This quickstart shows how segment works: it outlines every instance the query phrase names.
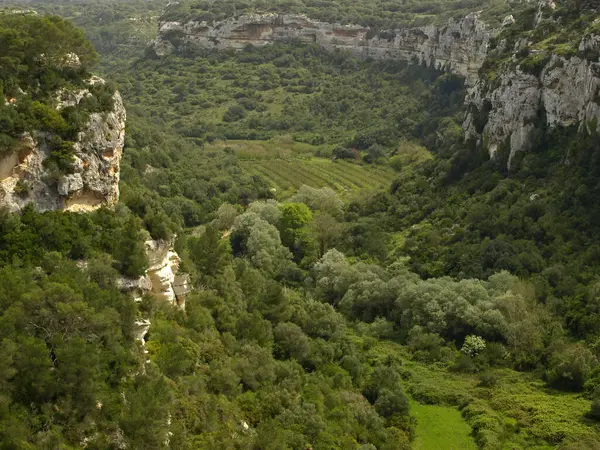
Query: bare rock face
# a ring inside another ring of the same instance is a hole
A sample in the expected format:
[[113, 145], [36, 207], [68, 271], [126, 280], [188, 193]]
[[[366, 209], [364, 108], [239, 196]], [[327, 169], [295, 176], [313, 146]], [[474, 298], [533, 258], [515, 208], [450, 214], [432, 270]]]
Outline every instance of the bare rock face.
[[[531, 34], [525, 33], [516, 40], [512, 49], [507, 48], [506, 40], [500, 40], [496, 49], [489, 52], [491, 58], [504, 58], [504, 64], [494, 69], [494, 77], [484, 77], [471, 87], [465, 100], [468, 110], [463, 126], [467, 139], [474, 139], [494, 157], [500, 148], [508, 153], [508, 168], [510, 169], [517, 153], [530, 150], [535, 141], [534, 134], [546, 128], [577, 126], [580, 130], [593, 127], [597, 129], [600, 121], [600, 35], [581, 30], [582, 38], [577, 48], [571, 48], [569, 53], [562, 54], [578, 56], [564, 56], [543, 51], [531, 41]], [[552, 26], [560, 25], [551, 14], [557, 7], [553, 0], [539, 0], [532, 24], [534, 30], [551, 22]], [[529, 57], [529, 67], [522, 67], [527, 59], [523, 59], [523, 52]], [[537, 61], [532, 68], [531, 60]]]
[[[46, 142], [50, 135], [41, 132], [23, 136], [18, 151], [0, 160], [0, 205], [6, 207], [11, 211], [18, 211], [31, 202], [37, 211], [56, 210], [63, 210], [79, 212], [91, 211], [103, 205], [111, 206], [117, 203], [119, 193], [120, 161], [123, 149], [126, 114], [119, 92], [115, 92], [113, 109], [105, 113], [91, 113], [86, 127], [79, 133], [73, 147], [74, 151], [73, 173], [61, 176], [55, 180], [43, 163], [50, 155], [50, 150]], [[91, 93], [86, 89], [73, 92], [64, 91], [58, 92], [57, 109], [75, 105]], [[87, 84], [104, 83], [101, 79], [94, 77]]]
[[[467, 138], [476, 138], [488, 151], [492, 158], [501, 146], [507, 146], [509, 151], [508, 168], [518, 152], [530, 150], [533, 141], [532, 136], [537, 127], [543, 124], [552, 127], [577, 125], [581, 127], [597, 126], [600, 122], [600, 107], [598, 94], [600, 89], [600, 63], [577, 57], [566, 58], [553, 54], [538, 75], [524, 73], [518, 66], [501, 74], [493, 87], [482, 81], [476, 84], [470, 91], [466, 99], [469, 110], [463, 125]], [[598, 37], [590, 36], [585, 38], [581, 45], [596, 45]]]
[[158, 299], [179, 307], [185, 309], [185, 297], [191, 290], [189, 274], [179, 272], [181, 259], [173, 247], [173, 242], [158, 240], [146, 240], [145, 246], [149, 264], [145, 274], [138, 278], [119, 278], [118, 283], [120, 290], [132, 293], [134, 301], [141, 301], [143, 295], [148, 293]]
[[177, 297], [175, 293], [175, 280], [179, 267], [181, 261], [178, 254], [173, 249], [171, 243], [164, 241], [147, 240], [146, 243], [146, 251], [149, 261], [149, 265], [147, 274], [151, 282], [151, 293], [157, 297], [169, 302], [173, 304], [177, 303]]
[[371, 57], [377, 59], [394, 59], [417, 62], [439, 69], [447, 70], [466, 77], [468, 82], [474, 82], [479, 68], [485, 59], [488, 42], [492, 34], [491, 30], [473, 13], [460, 20], [451, 20], [443, 27], [428, 26], [408, 29], [385, 31], [376, 36], [369, 27], [357, 25], [344, 25], [315, 21], [303, 15], [289, 14], [254, 14], [244, 15], [219, 22], [193, 21], [184, 22], [166, 21], [159, 23], [159, 37], [151, 44], [157, 56], [164, 56], [184, 48], [191, 52], [195, 48], [242, 49], [249, 44], [260, 46], [282, 40], [295, 40], [318, 44], [327, 49], [344, 49], [360, 57]]

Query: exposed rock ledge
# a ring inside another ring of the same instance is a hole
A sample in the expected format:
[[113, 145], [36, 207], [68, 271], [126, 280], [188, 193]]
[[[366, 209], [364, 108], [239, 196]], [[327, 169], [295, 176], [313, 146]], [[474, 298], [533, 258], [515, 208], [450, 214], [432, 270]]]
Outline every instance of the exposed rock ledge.
[[[542, 126], [555, 127], [576, 125], [580, 127], [598, 126], [600, 122], [600, 63], [577, 57], [566, 58], [553, 54], [538, 76], [523, 72], [519, 66], [501, 73], [492, 87], [482, 80], [471, 89], [466, 99], [469, 110], [463, 125], [467, 138], [475, 138], [487, 150], [492, 158], [503, 145], [508, 154], [508, 166], [510, 169], [516, 153], [530, 150], [534, 140], [533, 133]], [[583, 39], [580, 46], [580, 51], [591, 50], [600, 55], [600, 36], [591, 35]]]
[[158, 299], [166, 301], [181, 308], [185, 308], [185, 297], [191, 290], [188, 274], [183, 274], [179, 273], [179, 268], [181, 261], [180, 257], [174, 250], [171, 242], [163, 241], [149, 240], [145, 242], [146, 252], [149, 262], [149, 266], [144, 276], [136, 279], [123, 278], [119, 280], [119, 284], [122, 290], [132, 292], [135, 300], [141, 300], [141, 296], [148, 293]]
[[187, 22], [165, 21], [159, 23], [159, 37], [151, 44], [157, 56], [164, 56], [183, 49], [192, 50], [196, 47], [222, 49], [231, 48], [240, 50], [249, 44], [260, 46], [274, 41], [295, 39], [305, 42], [316, 43], [327, 49], [341, 49], [349, 51], [357, 56], [379, 59], [415, 60], [428, 66], [450, 71], [466, 77], [468, 83], [473, 83], [485, 58], [488, 42], [492, 34], [491, 30], [473, 13], [460, 20], [451, 20], [443, 27], [427, 26], [416, 28], [388, 31], [375, 36], [370, 28], [357, 25], [332, 24], [313, 20], [303, 15], [287, 14], [258, 14], [244, 15], [219, 22], [200, 22], [191, 20]]
[[[45, 140], [51, 136], [40, 132], [23, 136], [18, 151], [0, 160], [0, 204], [13, 212], [21, 210], [25, 205], [32, 203], [38, 211], [55, 210], [63, 210], [79, 212], [91, 211], [103, 205], [113, 206], [118, 200], [119, 193], [120, 163], [123, 148], [126, 113], [119, 93], [115, 91], [113, 110], [105, 113], [92, 113], [84, 130], [80, 132], [74, 145], [74, 169], [72, 174], [61, 176], [58, 180], [50, 181], [50, 174], [44, 166], [44, 160], [50, 156], [50, 150]], [[74, 92], [60, 92], [57, 109], [77, 104], [90, 92], [85, 89]], [[101, 79], [94, 77], [87, 84], [104, 83]]]

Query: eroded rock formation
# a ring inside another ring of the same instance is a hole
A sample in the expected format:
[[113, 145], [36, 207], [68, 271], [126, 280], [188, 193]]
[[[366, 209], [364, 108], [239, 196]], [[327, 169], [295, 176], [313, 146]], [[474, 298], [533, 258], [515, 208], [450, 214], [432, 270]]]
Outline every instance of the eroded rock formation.
[[126, 278], [120, 278], [119, 283], [120, 289], [131, 293], [136, 301], [141, 301], [142, 296], [147, 293], [161, 300], [166, 301], [181, 308], [185, 308], [185, 296], [190, 292], [191, 288], [188, 274], [179, 272], [181, 260], [173, 248], [173, 242], [158, 240], [147, 240], [145, 244], [149, 265], [144, 275], [136, 279]]
[[159, 35], [152, 45], [156, 54], [162, 56], [185, 49], [192, 52], [195, 47], [224, 49], [229, 48], [240, 50], [249, 44], [259, 46], [280, 40], [296, 40], [318, 44], [327, 49], [344, 49], [360, 57], [371, 57], [377, 59], [394, 59], [418, 62], [429, 66], [454, 72], [467, 78], [468, 82], [474, 82], [478, 70], [485, 58], [487, 46], [492, 32], [474, 13], [460, 20], [451, 20], [443, 27], [429, 26], [381, 32], [377, 35], [368, 27], [357, 25], [341, 25], [316, 21], [302, 15], [288, 14], [251, 14], [225, 20], [220, 22], [190, 21], [185, 22], [165, 21], [159, 23]]
[[[556, 54], [545, 55], [536, 50], [526, 38], [517, 39], [512, 57], [498, 70], [494, 79], [482, 79], [471, 88], [466, 99], [468, 112], [463, 125], [467, 139], [474, 138], [494, 157], [500, 149], [508, 153], [508, 165], [510, 169], [518, 152], [530, 150], [535, 141], [533, 134], [546, 128], [575, 126], [584, 127], [597, 127], [600, 122], [600, 36], [591, 33], [582, 38], [576, 51], [578, 56], [560, 56]], [[518, 58], [518, 52], [526, 52], [534, 57], [539, 56], [541, 62], [536, 71], [525, 70]], [[545, 14], [553, 9], [553, 3], [546, 0], [541, 0], [534, 22], [538, 27], [546, 19]]]
[[146, 242], [146, 250], [149, 262], [147, 273], [151, 286], [150, 292], [155, 296], [183, 308], [185, 295], [190, 291], [189, 278], [187, 274], [179, 274], [179, 268], [181, 261], [180, 257], [173, 249], [172, 243], [165, 241], [160, 241], [150, 240]]
[[[119, 195], [120, 161], [123, 149], [126, 114], [119, 92], [114, 93], [112, 110], [104, 113], [91, 113], [84, 129], [79, 133], [73, 146], [74, 152], [73, 171], [69, 174], [64, 174], [55, 179], [43, 163], [51, 154], [47, 141], [52, 136], [41, 131], [21, 137], [19, 150], [0, 160], [0, 204], [13, 212], [21, 210], [25, 205], [32, 203], [37, 211], [62, 210], [82, 212], [96, 209], [103, 205], [113, 206], [117, 201]], [[75, 105], [91, 93], [88, 89], [73, 91], [62, 90], [57, 95], [57, 109]], [[96, 83], [105, 83], [101, 78], [93, 77], [87, 82], [90, 86]]]

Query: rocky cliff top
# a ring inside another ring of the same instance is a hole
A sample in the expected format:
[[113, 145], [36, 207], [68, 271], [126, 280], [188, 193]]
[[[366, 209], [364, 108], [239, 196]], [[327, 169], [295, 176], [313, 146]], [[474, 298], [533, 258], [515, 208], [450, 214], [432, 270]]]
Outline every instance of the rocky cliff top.
[[[60, 209], [70, 211], [83, 212], [96, 209], [103, 205], [113, 206], [117, 202], [119, 193], [120, 161], [123, 149], [126, 114], [120, 95], [115, 91], [112, 95], [112, 108], [106, 111], [90, 113], [81, 131], [77, 132], [75, 140], [70, 143], [68, 167], [60, 170], [53, 164], [56, 150], [56, 134], [42, 130], [33, 130], [22, 135], [15, 150], [0, 159], [0, 204], [12, 211], [19, 211], [26, 205], [31, 203], [39, 211]], [[56, 110], [60, 112], [68, 108], [74, 109], [92, 96], [91, 89], [95, 86], [105, 84], [104, 80], [94, 77], [88, 80], [89, 88], [72, 90], [62, 89], [57, 94]]]
[[183, 21], [166, 20], [159, 23], [159, 37], [151, 44], [157, 56], [164, 56], [174, 52], [192, 51], [196, 48], [234, 49], [241, 50], [247, 45], [262, 46], [278, 40], [296, 40], [307, 43], [314, 43], [331, 50], [336, 49], [345, 50], [359, 57], [382, 59], [414, 60], [437, 69], [448, 70], [463, 76], [469, 81], [474, 81], [478, 70], [485, 58], [487, 46], [493, 32], [481, 21], [475, 12], [459, 20], [452, 19], [442, 27], [430, 26], [374, 32], [372, 28], [359, 25], [321, 22], [300, 14], [249, 14], [214, 22], [193, 20]]
[[97, 53], [79, 28], [57, 16], [43, 16], [21, 11], [0, 13], [0, 27], [3, 31], [0, 59], [2, 63], [2, 79], [0, 83], [0, 155], [0, 205], [16, 212], [31, 203], [38, 211], [62, 209], [73, 211], [85, 211], [116, 203], [118, 196], [119, 164], [123, 146], [125, 113], [120, 95], [112, 85], [89, 73], [97, 61]]

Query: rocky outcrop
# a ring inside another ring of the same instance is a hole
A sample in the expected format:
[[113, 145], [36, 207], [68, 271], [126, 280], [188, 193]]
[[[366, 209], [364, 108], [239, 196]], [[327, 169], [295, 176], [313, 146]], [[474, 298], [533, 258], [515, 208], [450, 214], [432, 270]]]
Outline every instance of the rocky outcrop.
[[133, 329], [135, 339], [139, 341], [143, 347], [145, 346], [146, 338], [150, 329], [151, 323], [149, 319], [139, 319], [134, 322], [134, 331]]
[[147, 240], [145, 244], [149, 265], [144, 275], [138, 278], [122, 278], [117, 282], [121, 290], [131, 293], [135, 301], [141, 301], [143, 295], [148, 293], [158, 299], [166, 301], [183, 309], [185, 308], [185, 297], [191, 290], [189, 275], [179, 271], [181, 260], [173, 248], [173, 243], [168, 241], [154, 240]]
[[[20, 141], [20, 146], [17, 151], [0, 160], [0, 204], [13, 212], [20, 210], [31, 202], [38, 211], [55, 210], [63, 210], [80, 212], [94, 210], [103, 205], [113, 206], [117, 201], [119, 195], [120, 161], [123, 149], [126, 114], [119, 92], [115, 92], [113, 98], [113, 110], [103, 113], [91, 113], [86, 125], [79, 133], [73, 146], [74, 154], [71, 173], [57, 175], [48, 170], [44, 162], [51, 154], [49, 142], [52, 136], [47, 133], [39, 132], [24, 135]], [[76, 105], [84, 98], [91, 95], [87, 88], [75, 91], [61, 90], [57, 95], [57, 109]], [[93, 77], [88, 82], [89, 87], [97, 83], [105, 83], [101, 78]]]
[[147, 275], [151, 284], [151, 288], [150, 292], [156, 297], [183, 308], [185, 307], [184, 299], [185, 295], [190, 292], [189, 278], [187, 274], [179, 274], [179, 268], [181, 260], [178, 254], [173, 250], [172, 243], [165, 241], [160, 241], [150, 240], [145, 243], [149, 262], [149, 266], [147, 270]]
[[[565, 127], [575, 125], [582, 127], [598, 126], [600, 122], [600, 66], [597, 55], [594, 61], [581, 56], [565, 57], [554, 54], [545, 59], [538, 73], [526, 73], [520, 65], [507, 65], [494, 81], [482, 80], [472, 87], [466, 99], [468, 111], [464, 124], [467, 139], [474, 138], [494, 157], [501, 147], [508, 152], [508, 166], [510, 169], [516, 153], [530, 149], [534, 142], [533, 133], [545, 127]], [[592, 35], [583, 38], [578, 49], [580, 53], [597, 54], [600, 41], [600, 37]]]
[[439, 69], [447, 70], [466, 77], [468, 82], [474, 82], [479, 68], [485, 59], [487, 46], [492, 32], [474, 13], [460, 20], [451, 20], [443, 27], [428, 26], [382, 32], [376, 35], [370, 28], [358, 25], [342, 25], [315, 21], [303, 15], [287, 14], [256, 14], [244, 15], [219, 22], [193, 21], [164, 21], [159, 23], [159, 37], [151, 44], [157, 56], [164, 56], [175, 51], [192, 51], [196, 48], [241, 49], [248, 45], [260, 46], [281, 40], [297, 40], [309, 43], [315, 43], [327, 49], [343, 49], [359, 57], [413, 61]]

